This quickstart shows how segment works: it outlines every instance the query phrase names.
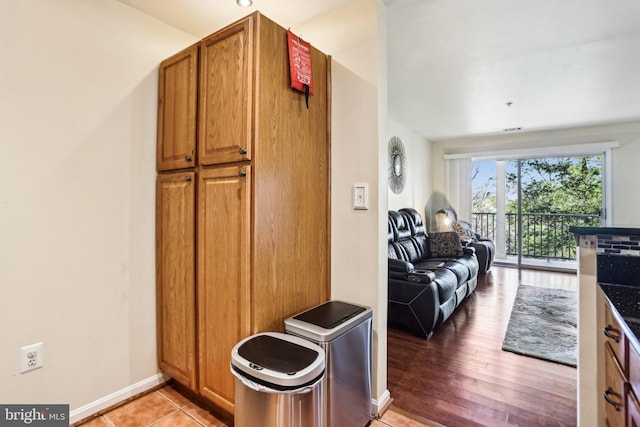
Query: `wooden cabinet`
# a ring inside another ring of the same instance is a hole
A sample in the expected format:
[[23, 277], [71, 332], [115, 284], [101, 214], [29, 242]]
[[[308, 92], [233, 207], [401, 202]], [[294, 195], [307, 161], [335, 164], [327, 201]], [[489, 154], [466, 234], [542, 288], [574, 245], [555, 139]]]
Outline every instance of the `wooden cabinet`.
[[627, 396], [627, 427], [640, 427], [640, 405], [633, 391], [630, 391]]
[[196, 44], [162, 62], [159, 69], [158, 115], [157, 136], [157, 171], [164, 171], [195, 166], [195, 154], [197, 129], [196, 125], [197, 113], [198, 56], [200, 45]]
[[625, 399], [626, 379], [619, 362], [616, 358], [610, 346], [605, 343], [605, 389], [603, 392], [603, 398], [606, 400], [605, 411], [607, 425], [611, 427], [625, 427], [625, 408], [626, 406]]
[[640, 410], [636, 396], [640, 389], [640, 355], [628, 338], [609, 304], [605, 302], [604, 319], [604, 327], [602, 331], [604, 339], [604, 369], [605, 375], [604, 388], [602, 396], [605, 401], [605, 407], [606, 425], [610, 427], [640, 426]]
[[[201, 55], [200, 103], [199, 121], [199, 160], [201, 164], [208, 165], [251, 159], [253, 119], [252, 101], [253, 97], [254, 29], [258, 16], [252, 15], [237, 23], [202, 40]], [[260, 70], [260, 76], [265, 71]]]
[[627, 358], [626, 350], [627, 346], [626, 338], [621, 327], [608, 305], [605, 308], [604, 313], [605, 325], [602, 332], [605, 338], [605, 342], [608, 343], [616, 359], [622, 363], [622, 369], [626, 374], [627, 368], [626, 362]]
[[232, 166], [205, 170], [200, 173], [198, 212], [198, 299], [199, 303], [198, 320], [199, 360], [207, 362], [200, 365], [200, 393], [228, 412], [233, 412], [234, 382], [229, 370], [231, 350], [236, 343], [250, 334], [250, 276], [251, 254], [250, 245], [251, 167], [246, 165]]
[[196, 375], [195, 298], [195, 243], [195, 174], [190, 172], [158, 176], [156, 186], [156, 266], [157, 286], [156, 290], [158, 335], [157, 346], [158, 359], [160, 368], [185, 385], [191, 388], [196, 388]]
[[[188, 204], [194, 212], [171, 232], [158, 232], [157, 257], [169, 260], [178, 255], [171, 242], [179, 238], [189, 240], [195, 249], [195, 259], [181, 260], [169, 267], [172, 275], [158, 273], [158, 302], [158, 348], [171, 347], [176, 337], [167, 333], [173, 327], [166, 325], [171, 316], [164, 315], [167, 296], [194, 301], [188, 310], [186, 300], [178, 311], [182, 322], [177, 328], [196, 338], [197, 358], [188, 378], [172, 368], [170, 363], [160, 360], [162, 369], [225, 412], [233, 413], [234, 380], [229, 368], [232, 347], [245, 336], [265, 331], [283, 331], [285, 318], [329, 300], [330, 258], [330, 188], [329, 57], [312, 48], [312, 62], [315, 94], [306, 107], [304, 94], [291, 90], [290, 84], [286, 30], [257, 12], [202, 40], [199, 51], [197, 140], [195, 146], [198, 158], [187, 171], [192, 177], [191, 186], [195, 199], [179, 201], [177, 197], [167, 199], [158, 188], [158, 223], [161, 213], [179, 211]], [[195, 296], [175, 292], [172, 280], [180, 282], [190, 268], [195, 279]], [[161, 168], [158, 161], [159, 180], [182, 175]], [[182, 83], [172, 82], [177, 87], [190, 87], [191, 74], [184, 72]], [[162, 147], [168, 138], [158, 138], [158, 150], [163, 153], [181, 151]], [[197, 231], [188, 236], [179, 227], [191, 227], [195, 222]], [[181, 170], [185, 165], [177, 161], [172, 168]], [[167, 93], [166, 82], [158, 87]], [[170, 257], [161, 250], [175, 251]], [[182, 123], [172, 127], [182, 129]]]

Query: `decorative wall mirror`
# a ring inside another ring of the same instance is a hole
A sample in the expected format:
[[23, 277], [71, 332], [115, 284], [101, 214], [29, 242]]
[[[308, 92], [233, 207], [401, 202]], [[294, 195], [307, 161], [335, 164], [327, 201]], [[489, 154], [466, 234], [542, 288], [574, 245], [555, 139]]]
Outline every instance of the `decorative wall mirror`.
[[400, 138], [394, 136], [389, 140], [388, 147], [388, 180], [390, 189], [396, 194], [400, 194], [403, 190], [406, 182], [407, 170], [407, 159], [403, 144]]

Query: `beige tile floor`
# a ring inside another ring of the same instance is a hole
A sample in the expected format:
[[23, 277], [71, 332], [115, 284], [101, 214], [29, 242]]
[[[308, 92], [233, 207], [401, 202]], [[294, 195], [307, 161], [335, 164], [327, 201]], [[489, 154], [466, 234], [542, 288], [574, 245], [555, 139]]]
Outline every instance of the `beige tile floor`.
[[220, 419], [191, 401], [170, 386], [165, 386], [157, 391], [147, 394], [88, 422], [82, 424], [82, 427], [145, 427], [149, 426], [202, 427], [224, 427], [233, 425], [226, 420]]
[[[146, 427], [150, 426], [159, 427], [230, 427], [234, 425], [228, 420], [218, 418], [205, 409], [194, 403], [170, 386], [164, 386], [158, 390], [147, 394], [80, 425], [84, 427]], [[424, 427], [429, 425], [414, 420], [391, 408], [387, 410], [381, 419], [372, 421], [370, 427]]]

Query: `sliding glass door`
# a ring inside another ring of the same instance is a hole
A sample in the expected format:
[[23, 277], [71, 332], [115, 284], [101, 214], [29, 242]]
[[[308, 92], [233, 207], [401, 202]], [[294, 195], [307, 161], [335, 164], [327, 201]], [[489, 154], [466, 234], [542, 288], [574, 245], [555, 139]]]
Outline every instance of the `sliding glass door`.
[[520, 159], [498, 159], [473, 161], [471, 178], [472, 196], [472, 224], [478, 232], [494, 240], [496, 247], [496, 260], [503, 263], [550, 268], [575, 268], [576, 255], [574, 237], [567, 229], [572, 225], [600, 226], [604, 218], [604, 155], [595, 155], [552, 157]]

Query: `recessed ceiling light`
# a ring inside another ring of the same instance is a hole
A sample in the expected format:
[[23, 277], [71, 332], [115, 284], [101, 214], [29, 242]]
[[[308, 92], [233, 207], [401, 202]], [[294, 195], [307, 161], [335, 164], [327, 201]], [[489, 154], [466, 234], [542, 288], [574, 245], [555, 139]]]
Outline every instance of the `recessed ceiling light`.
[[252, 5], [252, 0], [236, 0], [237, 4], [242, 7], [248, 7]]

